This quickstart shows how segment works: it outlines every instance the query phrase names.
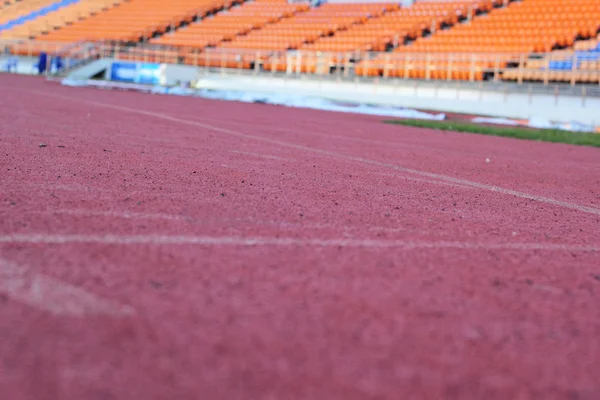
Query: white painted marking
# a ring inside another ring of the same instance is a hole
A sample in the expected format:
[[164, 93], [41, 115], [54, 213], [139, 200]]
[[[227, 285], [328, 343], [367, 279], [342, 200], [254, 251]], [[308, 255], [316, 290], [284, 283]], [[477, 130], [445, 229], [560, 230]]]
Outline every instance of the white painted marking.
[[155, 219], [160, 220], [187, 221], [191, 221], [192, 218], [185, 216], [160, 213], [143, 213], [124, 211], [125, 212], [113, 211], [108, 211], [76, 210], [63, 210], [53, 210], [48, 213], [51, 214], [61, 214], [85, 216], [89, 216], [113, 218], [132, 219], [136, 219], [151, 220]]
[[277, 160], [281, 161], [285, 161], [292, 162], [296, 160], [294, 160], [276, 156], [268, 155], [257, 153], [243, 151], [233, 150], [229, 150], [233, 153], [244, 155], [247, 155], [261, 158]]
[[[308, 135], [354, 142], [378, 146], [383, 146], [389, 149], [391, 147], [411, 149], [418, 149], [432, 151], [457, 153], [463, 155], [471, 155], [471, 153], [463, 150], [450, 149], [445, 147], [436, 147], [395, 141], [370, 139], [346, 135], [339, 135], [331, 133], [316, 132], [316, 131], [306, 126], [306, 130], [301, 131], [293, 129], [274, 127], [269, 127], [269, 129], [275, 132], [289, 133], [295, 135]], [[264, 129], [264, 127], [262, 126], [246, 122], [237, 122], [227, 121], [228, 124], [233, 124], [242, 127], [253, 129]], [[219, 120], [212, 120], [211, 123], [219, 123]], [[203, 119], [208, 122], [207, 118]]]
[[66, 283], [59, 280], [36, 273], [30, 270], [0, 258], [0, 292], [12, 299], [37, 309], [61, 316], [80, 317], [92, 315], [127, 316], [136, 314], [132, 307], [119, 304], [115, 302], [103, 299], [83, 289]]
[[465, 179], [410, 168], [388, 163], [311, 147], [291, 143], [249, 134], [196, 121], [175, 117], [157, 112], [147, 111], [89, 100], [85, 100], [39, 91], [31, 91], [45, 96], [64, 99], [132, 113], [198, 127], [242, 138], [255, 140], [323, 155], [334, 158], [387, 168], [419, 176], [456, 184], [459, 184], [506, 195], [532, 200], [556, 206], [596, 215], [600, 215], [600, 209], [522, 192], [493, 185], [479, 183]]
[[67, 210], [69, 209], [59, 209], [57, 210], [39, 211], [37, 210], [29, 211], [30, 214], [41, 214], [45, 216], [59, 215], [61, 214], [88, 217], [131, 219], [197, 222], [206, 222], [211, 221], [223, 223], [236, 223], [245, 222], [257, 225], [262, 225], [282, 228], [301, 229], [328, 230], [338, 230], [343, 229], [346, 233], [356, 230], [366, 230], [372, 232], [387, 232], [391, 233], [406, 232], [410, 230], [402, 227], [398, 228], [377, 226], [346, 226], [342, 227], [332, 224], [314, 223], [307, 221], [297, 222], [293, 222], [278, 220], [262, 220], [251, 217], [237, 218], [221, 218], [209, 219], [202, 217], [162, 214], [126, 212], [110, 211], [96, 211], [81, 209]]
[[471, 190], [478, 189], [471, 186], [464, 185], [460, 184], [447, 182], [436, 180], [431, 179], [419, 178], [411, 176], [401, 175], [386, 173], [378, 173], [377, 175], [390, 177], [400, 179], [408, 180], [416, 182], [422, 182], [434, 184], [439, 185], [444, 185], [452, 187], [466, 189]]
[[232, 246], [277, 246], [281, 247], [298, 246], [376, 248], [392, 248], [405, 250], [422, 249], [450, 249], [473, 250], [526, 250], [584, 252], [600, 252], [600, 246], [541, 243], [488, 243], [437, 241], [416, 241], [394, 240], [360, 239], [328, 239], [310, 238], [304, 239], [292, 238], [252, 237], [223, 236], [221, 237], [209, 236], [161, 235], [81, 235], [77, 234], [65, 235], [21, 234], [13, 234], [11, 235], [0, 235], [0, 243], [61, 244], [78, 244], [127, 245], [192, 245], [213, 246], [217, 245]]
[[[190, 217], [165, 214], [134, 213], [130, 212], [102, 211], [94, 211], [78, 209], [74, 210], [54, 210], [49, 214], [65, 214], [86, 216], [93, 217], [101, 217], [131, 219], [151, 219], [178, 221], [180, 220], [189, 222], [200, 221], [204, 222], [209, 221], [205, 218]], [[248, 222], [253, 224], [295, 229], [335, 230], [339, 230], [340, 226], [332, 224], [314, 223], [306, 221], [298, 222], [293, 222], [278, 220], [262, 220], [249, 217], [243, 218], [219, 218], [214, 220], [219, 222], [230, 223]], [[353, 226], [345, 226], [341, 228], [347, 233], [356, 230], [366, 230], [372, 232], [404, 233], [411, 230], [403, 227], [398, 228], [368, 225], [359, 227]]]

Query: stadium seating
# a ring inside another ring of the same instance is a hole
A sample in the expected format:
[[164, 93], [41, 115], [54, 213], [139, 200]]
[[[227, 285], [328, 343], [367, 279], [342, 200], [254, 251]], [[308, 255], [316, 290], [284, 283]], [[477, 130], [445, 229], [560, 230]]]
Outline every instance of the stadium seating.
[[466, 17], [470, 7], [475, 12], [489, 9], [492, 1], [481, 1], [467, 0], [436, 3], [429, 2], [417, 3], [411, 7], [401, 9], [388, 7], [385, 14], [378, 18], [371, 18], [363, 24], [351, 26], [346, 30], [338, 32], [330, 37], [323, 38], [311, 45], [306, 46], [303, 48], [321, 51], [350, 52], [359, 50], [366, 51], [384, 51], [389, 47], [403, 43], [407, 39], [414, 39], [420, 37], [426, 31], [434, 31], [444, 25], [453, 25], [461, 18]]
[[[221, 47], [246, 49], [282, 51], [292, 49], [305, 49], [331, 51], [334, 47], [325, 45], [316, 45], [315, 42], [321, 42], [321, 38], [327, 36], [335, 37], [355, 25], [364, 23], [370, 18], [378, 18], [387, 10], [397, 9], [398, 5], [388, 4], [370, 3], [366, 4], [325, 4], [317, 8], [313, 8], [307, 12], [297, 14], [293, 17], [265, 27], [262, 29], [251, 32], [247, 35], [241, 36], [230, 42], [221, 44]], [[359, 42], [351, 42], [350, 48], [359, 47]]]
[[58, 1], [56, 0], [30, 0], [26, 1], [23, 1], [11, 3], [10, 5], [5, 6], [0, 14], [0, 26], [1, 26], [17, 19], [25, 17], [29, 14], [34, 12], [42, 8], [50, 6]]
[[503, 74], [503, 79], [510, 81], [540, 81], [545, 83], [552, 82], [591, 83], [600, 83], [600, 34], [597, 39], [582, 41], [577, 42], [574, 47], [575, 51], [567, 50], [561, 50], [552, 52], [540, 58], [528, 59], [518, 68], [507, 69]]
[[83, 19], [109, 8], [119, 3], [122, 0], [81, 0], [73, 4], [60, 8], [55, 11], [49, 13], [43, 17], [37, 18], [0, 33], [0, 38], [8, 38], [12, 39], [27, 38], [32, 38], [59, 28]]
[[238, 0], [131, 0], [109, 10], [42, 36], [40, 40], [59, 42], [73, 42], [81, 40], [105, 40], [129, 42], [134, 42], [150, 38], [156, 33], [163, 33], [171, 27], [178, 26], [182, 21], [190, 22], [196, 18], [205, 16], [210, 13], [228, 6]]
[[[290, 17], [298, 12], [308, 10], [308, 4], [290, 4], [285, 0], [256, 0], [256, 1], [239, 6], [200, 21], [151, 41], [151, 43], [165, 45], [186, 46], [200, 49], [210, 46], [224, 45], [222, 41], [230, 41], [240, 35], [244, 35], [254, 30], [261, 30], [268, 29], [269, 25]], [[233, 47], [244, 48], [237, 45]]]
[[547, 52], [556, 47], [573, 46], [576, 37], [588, 38], [594, 36], [600, 27], [600, 0], [527, 0], [518, 2], [513, 2], [504, 8], [495, 10], [484, 18], [476, 18], [469, 24], [463, 24], [424, 39], [419, 40], [411, 46], [400, 50], [408, 52], [491, 52], [514, 53]]
[[486, 17], [475, 18], [469, 23], [456, 25], [450, 29], [441, 30], [433, 35], [417, 39], [412, 45], [398, 47], [392, 56], [387, 56], [385, 61], [381, 58], [364, 62], [356, 69], [363, 75], [380, 75], [424, 79], [483, 80], [487, 71], [505, 67], [509, 61], [521, 58], [525, 55], [535, 52], [546, 52], [556, 47], [573, 46], [576, 37], [589, 37], [595, 34], [600, 26], [600, 2], [592, 0], [574, 0], [567, 2], [560, 0], [525, 0], [511, 3], [506, 7], [492, 10]]
[[[277, 54], [262, 60], [264, 69], [276, 71], [298, 70], [313, 73], [318, 72], [325, 73], [329, 70], [332, 63], [339, 62], [343, 55], [316, 56], [313, 52], [327, 52], [342, 53], [375, 50], [383, 50], [401, 36], [403, 41], [405, 37], [417, 38], [421, 36], [425, 30], [433, 30], [442, 26], [456, 23], [459, 19], [467, 17], [469, 13], [476, 13], [490, 10], [493, 4], [492, 0], [460, 0], [440, 3], [418, 3], [409, 8], [399, 10], [397, 5], [388, 3], [350, 4], [326, 4], [264, 28], [221, 44], [222, 48], [262, 51], [280, 51], [292, 49], [302, 50], [306, 55], [296, 54]], [[242, 63], [246, 68], [249, 63]]]
[[[522, 81], [596, 82], [600, 59], [600, 50], [596, 36], [600, 29], [600, 0], [418, 0], [408, 8], [392, 3], [326, 3], [314, 8], [306, 2], [299, 3], [280, 0], [0, 0], [0, 39], [26, 39], [34, 37], [41, 48], [85, 41], [109, 41], [118, 43], [121, 58], [163, 62], [173, 62], [212, 67], [241, 68], [260, 68], [271, 71], [302, 73], [327, 73], [335, 69], [353, 70], [357, 75], [423, 79], [464, 80], [476, 81], [489, 78]], [[48, 7], [54, 8], [43, 17], [31, 18]], [[146, 43], [143, 48], [129, 46], [138, 42]]]
[[[471, 0], [459, 0], [457, 1], [431, 2], [417, 3], [411, 7], [399, 10], [389, 14], [380, 19], [371, 21], [364, 26], [367, 30], [367, 35], [374, 40], [373, 46], [375, 50], [382, 50], [389, 46], [396, 47], [396, 51], [401, 48], [411, 48], [413, 44], [402, 46], [406, 40], [419, 40], [426, 32], [432, 36], [438, 35], [445, 28], [454, 26], [461, 20], [467, 20], [482, 12], [490, 12], [495, 5], [501, 5], [502, 1], [494, 0], [475, 1]], [[388, 55], [383, 55], [373, 59], [367, 59], [357, 65], [356, 73], [363, 76], [403, 76], [415, 78], [420, 74], [414, 60], [410, 63], [408, 70], [402, 61], [402, 57], [395, 57]]]
[[2, 9], [2, 8], [10, 5], [20, 0], [1, 0], [0, 3], [0, 9]]

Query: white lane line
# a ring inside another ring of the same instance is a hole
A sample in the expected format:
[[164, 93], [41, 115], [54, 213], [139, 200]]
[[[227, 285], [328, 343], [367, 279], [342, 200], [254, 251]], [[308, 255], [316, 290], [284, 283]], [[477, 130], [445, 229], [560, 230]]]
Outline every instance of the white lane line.
[[311, 147], [291, 143], [249, 134], [196, 121], [175, 117], [157, 112], [153, 112], [89, 100], [84, 100], [71, 97], [37, 91], [31, 91], [45, 96], [64, 99], [132, 113], [198, 127], [222, 133], [241, 138], [250, 139], [328, 156], [334, 158], [391, 169], [431, 179], [473, 187], [479, 189], [540, 202], [556, 206], [596, 215], [600, 215], [600, 209], [522, 192], [493, 185], [479, 183], [465, 179], [419, 170], [388, 163]]
[[61, 214], [91, 217], [103, 217], [112, 218], [131, 219], [154, 220], [160, 220], [183, 221], [191, 222], [193, 218], [182, 215], [176, 215], [160, 213], [143, 213], [124, 211], [125, 212], [113, 211], [97, 211], [78, 209], [70, 210], [62, 209], [60, 210], [51, 210], [46, 214]]
[[446, 182], [438, 180], [419, 178], [411, 176], [401, 175], [386, 173], [377, 173], [378, 176], [390, 177], [391, 178], [402, 179], [417, 182], [432, 183], [430, 184], [444, 185], [457, 188], [472, 190], [477, 188], [461, 184]]
[[[51, 214], [60, 214], [75, 215], [87, 217], [101, 217], [131, 219], [139, 219], [195, 222], [247, 223], [293, 230], [298, 229], [329, 230], [338, 231], [341, 227], [333, 224], [315, 223], [306, 221], [300, 222], [294, 222], [275, 220], [264, 220], [251, 217], [233, 218], [219, 218], [209, 219], [201, 217], [188, 217], [165, 214], [157, 214], [126, 212], [108, 211], [92, 211], [81, 209], [76, 209], [72, 210], [54, 210], [47, 213], [34, 211], [34, 213]], [[354, 231], [366, 230], [370, 232], [381, 233], [385, 232], [390, 233], [405, 233], [411, 229], [403, 227], [389, 227], [370, 225], [368, 226], [345, 226], [341, 228], [346, 234], [350, 234]]]
[[119, 304], [115, 302], [100, 298], [93, 294], [83, 289], [50, 277], [35, 273], [29, 269], [0, 258], [0, 293], [3, 293], [11, 299], [37, 309], [59, 316], [80, 317], [94, 315], [105, 315], [117, 317], [134, 315], [135, 311], [132, 307]]
[[[473, 156], [473, 152], [469, 152], [453, 149], [434, 147], [416, 144], [382, 140], [361, 138], [355, 136], [339, 135], [328, 133], [317, 132], [308, 127], [303, 131], [284, 128], [273, 127], [269, 127], [269, 129], [275, 132], [280, 132], [295, 135], [308, 135], [354, 142], [386, 147], [386, 148], [393, 147], [409, 149], [413, 148], [417, 149], [442, 152], [451, 152], [466, 155]], [[236, 125], [241, 128], [259, 129], [264, 127], [251, 123], [226, 121], [229, 124]], [[210, 120], [210, 123], [220, 123], [216, 120]], [[204, 121], [209, 122], [205, 117]]]
[[276, 156], [268, 155], [257, 153], [243, 151], [235, 150], [230, 150], [230, 152], [242, 155], [246, 155], [260, 158], [277, 160], [281, 161], [294, 162], [295, 160]]
[[293, 222], [277, 220], [264, 220], [251, 217], [231, 218], [212, 218], [178, 215], [128, 212], [110, 211], [96, 211], [81, 209], [59, 209], [43, 211], [39, 210], [33, 210], [25, 213], [29, 215], [33, 214], [46, 216], [63, 215], [72, 215], [86, 217], [91, 217], [125, 219], [154, 220], [195, 222], [204, 223], [210, 222], [227, 223], [244, 223], [288, 229], [301, 229], [330, 230], [339, 231], [340, 229], [347, 233], [358, 230], [366, 230], [370, 232], [381, 232], [396, 233], [409, 231], [409, 229], [402, 227], [397, 228], [380, 226], [346, 226], [342, 227], [332, 224], [315, 223], [307, 221], [297, 222]]
[[83, 235], [77, 234], [55, 235], [33, 234], [13, 234], [11, 235], [0, 235], [0, 243], [23, 244], [91, 244], [114, 245], [193, 245], [212, 246], [216, 245], [231, 246], [264, 246], [283, 247], [304, 246], [327, 247], [380, 248], [391, 248], [404, 250], [423, 249], [497, 250], [526, 250], [584, 252], [600, 252], [600, 246], [538, 243], [485, 243], [449, 241], [417, 241], [362, 239], [328, 239], [310, 238], [304, 239], [292, 238], [254, 237], [222, 236], [155, 235]]

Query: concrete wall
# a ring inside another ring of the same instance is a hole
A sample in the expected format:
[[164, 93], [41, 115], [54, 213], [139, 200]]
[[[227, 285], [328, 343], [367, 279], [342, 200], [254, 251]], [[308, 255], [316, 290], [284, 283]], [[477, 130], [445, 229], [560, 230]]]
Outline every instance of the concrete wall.
[[175, 84], [179, 81], [185, 82], [189, 82], [194, 80], [198, 77], [198, 72], [196, 68], [191, 68], [187, 66], [175, 65], [167, 65], [165, 71], [164, 80], [166, 85], [170, 86]]
[[[431, 111], [472, 114], [487, 116], [520, 119], [538, 118], [552, 121], [563, 122], [574, 121], [594, 125], [600, 124], [600, 97], [589, 97], [573, 94], [562, 94], [517, 92], [501, 89], [509, 87], [501, 84], [494, 88], [477, 88], [472, 85], [443, 87], [443, 81], [440, 85], [409, 80], [380, 81], [338, 81], [309, 76], [291, 77], [272, 76], [268, 74], [248, 75], [238, 71], [228, 71], [220, 73], [210, 73], [195, 67], [176, 65], [165, 65], [165, 79], [167, 85], [173, 85], [177, 81], [187, 81], [198, 80], [200, 88], [308, 96], [333, 100], [402, 107]], [[98, 68], [107, 67], [103, 60], [85, 67], [86, 72], [92, 72]], [[72, 72], [70, 77], [85, 78], [84, 70]]]
[[460, 88], [454, 87], [446, 88], [429, 85], [419, 85], [417, 81], [395, 81], [395, 83], [353, 82], [310, 79], [297, 79], [277, 77], [207, 74], [199, 82], [200, 87], [224, 90], [240, 90], [311, 96], [341, 101], [348, 101], [372, 104], [398, 106], [416, 109], [522, 119], [541, 118], [553, 121], [576, 121], [592, 125], [600, 124], [600, 98], [570, 95], [536, 94], [504, 92], [488, 89]]

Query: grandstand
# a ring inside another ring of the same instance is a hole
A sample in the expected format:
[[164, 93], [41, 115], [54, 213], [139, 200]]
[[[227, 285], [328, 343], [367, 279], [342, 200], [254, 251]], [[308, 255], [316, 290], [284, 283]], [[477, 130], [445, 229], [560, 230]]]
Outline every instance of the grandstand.
[[[298, 12], [306, 11], [309, 7], [305, 4], [290, 4], [284, 0], [258, 0], [253, 2], [249, 2], [240, 6], [199, 21], [150, 41], [150, 43], [180, 46], [187, 46], [202, 49], [209, 46], [218, 46], [225, 41], [230, 41], [239, 36], [251, 36], [251, 31], [263, 31], [283, 20], [291, 17]], [[244, 46], [235, 46], [240, 49]]]
[[[596, 83], [600, 72], [597, 37], [600, 27], [600, 2], [591, 0], [416, 0], [412, 5], [372, 2], [334, 2], [317, 5], [283, 0], [174, 0], [167, 2], [160, 0], [26, 0], [3, 2], [0, 17], [0, 39], [20, 40], [34, 38], [36, 45], [27, 44], [27, 54], [36, 54], [52, 42], [57, 47], [84, 41], [98, 41], [120, 46], [117, 52], [122, 58], [190, 64], [198, 66], [325, 74], [340, 69], [359, 76], [410, 79], [479, 81], [489, 79], [496, 81]], [[13, 46], [15, 52], [24, 52], [22, 44]]]
[[84, 40], [106, 40], [120, 42], [136, 42], [148, 39], [156, 34], [161, 34], [184, 22], [190, 22], [195, 19], [229, 6], [238, 0], [171, 0], [167, 2], [160, 0], [130, 0], [99, 14], [49, 33], [37, 39], [46, 41], [65, 42], [72, 42]]
[[550, 82], [591, 83], [600, 83], [600, 33], [597, 38], [577, 42], [574, 47], [575, 51], [567, 50], [557, 50], [535, 59], [527, 59], [523, 64], [521, 68], [515, 68], [504, 71], [503, 79], [507, 81], [530, 82], [540, 81], [546, 83]]
[[[302, 13], [298, 13], [291, 18], [252, 32], [247, 35], [241, 36], [230, 42], [221, 44], [221, 47], [245, 49], [284, 51], [292, 49], [301, 49], [324, 50], [314, 45], [327, 37], [337, 37], [344, 32], [348, 31], [353, 25], [360, 25], [372, 18], [377, 18], [387, 11], [397, 9], [396, 5], [381, 3], [359, 4], [326, 4]], [[355, 50], [359, 42], [350, 44], [349, 50]]]
[[101, 12], [119, 4], [121, 0], [80, 0], [71, 5], [63, 7], [54, 7], [54, 9], [43, 16], [26, 21], [11, 28], [0, 32], [0, 38], [18, 39], [25, 38], [33, 38], [67, 26]]

